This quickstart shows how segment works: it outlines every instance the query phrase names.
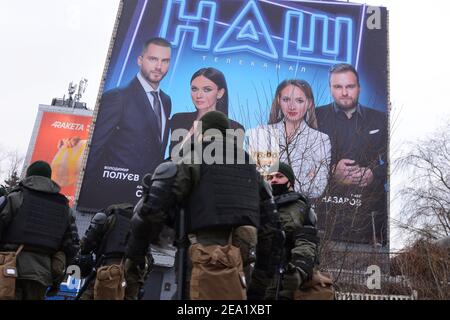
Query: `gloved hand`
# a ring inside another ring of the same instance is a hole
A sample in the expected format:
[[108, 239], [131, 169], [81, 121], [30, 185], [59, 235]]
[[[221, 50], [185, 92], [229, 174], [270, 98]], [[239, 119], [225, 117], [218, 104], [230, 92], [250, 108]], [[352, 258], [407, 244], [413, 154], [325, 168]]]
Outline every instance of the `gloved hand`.
[[310, 280], [312, 276], [313, 272], [313, 264], [312, 264], [306, 259], [299, 259], [295, 260], [293, 265], [294, 265], [301, 278], [301, 283], [300, 285], [305, 282]]
[[283, 278], [283, 290], [287, 290], [292, 292], [300, 288], [303, 282], [303, 280], [302, 271], [297, 268], [294, 264], [290, 263], [288, 263], [285, 270]]

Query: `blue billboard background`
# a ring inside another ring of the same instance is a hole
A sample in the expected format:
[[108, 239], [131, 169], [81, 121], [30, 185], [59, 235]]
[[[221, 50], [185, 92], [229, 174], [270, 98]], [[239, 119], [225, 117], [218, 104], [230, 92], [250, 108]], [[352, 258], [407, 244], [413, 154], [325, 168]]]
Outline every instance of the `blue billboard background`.
[[[190, 79], [194, 72], [203, 67], [213, 67], [222, 71], [227, 79], [229, 99], [229, 116], [249, 129], [267, 123], [270, 108], [277, 85], [283, 80], [296, 78], [306, 80], [311, 84], [317, 107], [332, 102], [328, 82], [328, 72], [334, 64], [342, 62], [350, 63], [358, 70], [361, 87], [360, 104], [388, 113], [388, 53], [387, 8], [379, 8], [381, 28], [371, 28], [369, 22], [374, 13], [366, 5], [343, 2], [325, 1], [207, 0], [128, 0], [122, 2], [119, 24], [114, 37], [114, 44], [108, 60], [108, 68], [103, 81], [103, 92], [126, 87], [139, 71], [137, 60], [147, 39], [154, 37], [163, 37], [172, 43], [172, 55], [169, 71], [160, 86], [172, 99], [171, 116], [180, 112], [196, 111], [190, 97]], [[108, 195], [108, 187], [99, 188], [95, 183], [82, 185], [85, 197], [81, 204], [82, 209], [95, 209], [96, 193], [104, 193], [114, 202], [125, 202], [137, 203], [139, 182], [129, 181]], [[137, 172], [141, 179], [144, 172]], [[134, 172], [130, 163], [130, 172]], [[97, 124], [103, 119], [96, 119]]]
[[[230, 117], [250, 128], [261, 123], [263, 116], [250, 118], [249, 113], [259, 112], [267, 115], [276, 87], [283, 79], [300, 78], [309, 82], [313, 87], [317, 106], [331, 102], [328, 86], [328, 70], [334, 63], [347, 62], [355, 66], [359, 72], [362, 90], [360, 98], [361, 103], [386, 112], [387, 100], [387, 30], [368, 30], [365, 26], [366, 6], [361, 4], [321, 2], [271, 1], [200, 1], [178, 0], [160, 1], [132, 0], [125, 3], [108, 72], [105, 81], [104, 91], [127, 85], [139, 70], [136, 62], [145, 41], [154, 36], [164, 37], [172, 43], [173, 51], [170, 71], [160, 86], [172, 97], [173, 113], [195, 110], [190, 97], [190, 79], [193, 73], [203, 67], [212, 66], [222, 71], [227, 78], [230, 100]], [[386, 17], [386, 9], [381, 12]]]

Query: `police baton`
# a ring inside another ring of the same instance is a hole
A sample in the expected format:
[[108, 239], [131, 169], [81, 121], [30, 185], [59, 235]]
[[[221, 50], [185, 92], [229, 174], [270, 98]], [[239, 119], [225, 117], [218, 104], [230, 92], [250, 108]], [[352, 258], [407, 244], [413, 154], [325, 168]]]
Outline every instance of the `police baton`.
[[286, 238], [284, 230], [280, 230], [279, 235], [281, 241], [280, 242], [280, 247], [281, 251], [280, 260], [278, 265], [277, 272], [276, 277], [277, 275], [276, 281], [276, 285], [275, 300], [279, 300], [279, 294], [281, 287], [281, 283], [283, 279], [284, 271], [284, 255], [285, 249], [284, 251], [285, 242]]

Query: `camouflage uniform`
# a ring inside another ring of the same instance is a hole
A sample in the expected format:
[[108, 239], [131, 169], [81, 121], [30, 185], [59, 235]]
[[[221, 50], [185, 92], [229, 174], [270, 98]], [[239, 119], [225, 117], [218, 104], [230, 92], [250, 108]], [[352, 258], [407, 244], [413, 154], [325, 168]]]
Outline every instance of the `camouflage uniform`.
[[[275, 299], [277, 276], [274, 275], [277, 271], [280, 261], [284, 269], [284, 274], [281, 282], [279, 294], [279, 299], [292, 300], [294, 292], [306, 281], [310, 279], [312, 275], [314, 265], [316, 261], [318, 245], [317, 231], [315, 228], [315, 222], [310, 222], [308, 206], [305, 202], [300, 199], [291, 202], [279, 204], [286, 195], [276, 196], [275, 201], [277, 205], [281, 227], [285, 234], [284, 248], [281, 251], [280, 246], [282, 243], [277, 235], [279, 231], [272, 221], [263, 224], [258, 233], [257, 261], [250, 286], [249, 295], [252, 299], [265, 299], [270, 300]], [[288, 195], [294, 195], [297, 193], [292, 192]]]
[[[67, 204], [70, 224], [65, 231], [61, 242], [60, 251], [53, 254], [49, 254], [41, 252], [25, 247], [21, 253], [17, 256], [17, 268], [18, 276], [16, 284], [16, 299], [21, 300], [35, 300], [44, 299], [47, 288], [51, 286], [52, 291], [56, 291], [65, 274], [66, 265], [70, 265], [73, 261], [79, 249], [79, 238], [74, 216]], [[19, 187], [13, 190], [8, 194], [6, 205], [0, 213], [0, 229], [1, 251], [16, 251], [20, 245], [15, 244], [5, 243], [3, 240], [9, 226], [15, 217], [24, 202], [23, 187], [46, 194], [58, 194], [61, 188], [54, 182], [46, 177], [36, 176], [30, 176], [21, 181]]]

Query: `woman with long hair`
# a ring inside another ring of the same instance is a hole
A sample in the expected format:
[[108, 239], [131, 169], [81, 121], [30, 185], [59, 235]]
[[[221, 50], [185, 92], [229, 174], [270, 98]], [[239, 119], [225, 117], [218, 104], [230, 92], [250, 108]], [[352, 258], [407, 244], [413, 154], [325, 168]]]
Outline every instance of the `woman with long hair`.
[[[196, 127], [199, 119], [209, 111], [220, 111], [226, 115], [228, 115], [228, 89], [224, 74], [220, 71], [211, 67], [203, 68], [195, 72], [191, 78], [190, 86], [191, 98], [196, 110], [193, 112], [178, 113], [174, 115], [170, 121], [171, 133], [178, 129], [184, 129], [189, 131], [188, 135], [178, 141], [171, 141], [169, 152], [171, 153], [174, 146], [178, 143], [183, 143], [193, 136]], [[230, 128], [235, 130], [240, 129], [244, 130], [243, 126], [237, 122], [230, 119]]]
[[[269, 155], [268, 166], [275, 161], [280, 160], [287, 163], [293, 168], [295, 176], [295, 190], [311, 198], [319, 198], [325, 190], [328, 179], [329, 166], [331, 158], [331, 144], [328, 136], [318, 131], [315, 113], [315, 105], [313, 93], [309, 83], [303, 80], [293, 79], [285, 80], [278, 85], [272, 104], [269, 119], [269, 123], [248, 131], [248, 147], [251, 154], [255, 157], [262, 157]], [[257, 163], [261, 163], [261, 159], [255, 159]]]

